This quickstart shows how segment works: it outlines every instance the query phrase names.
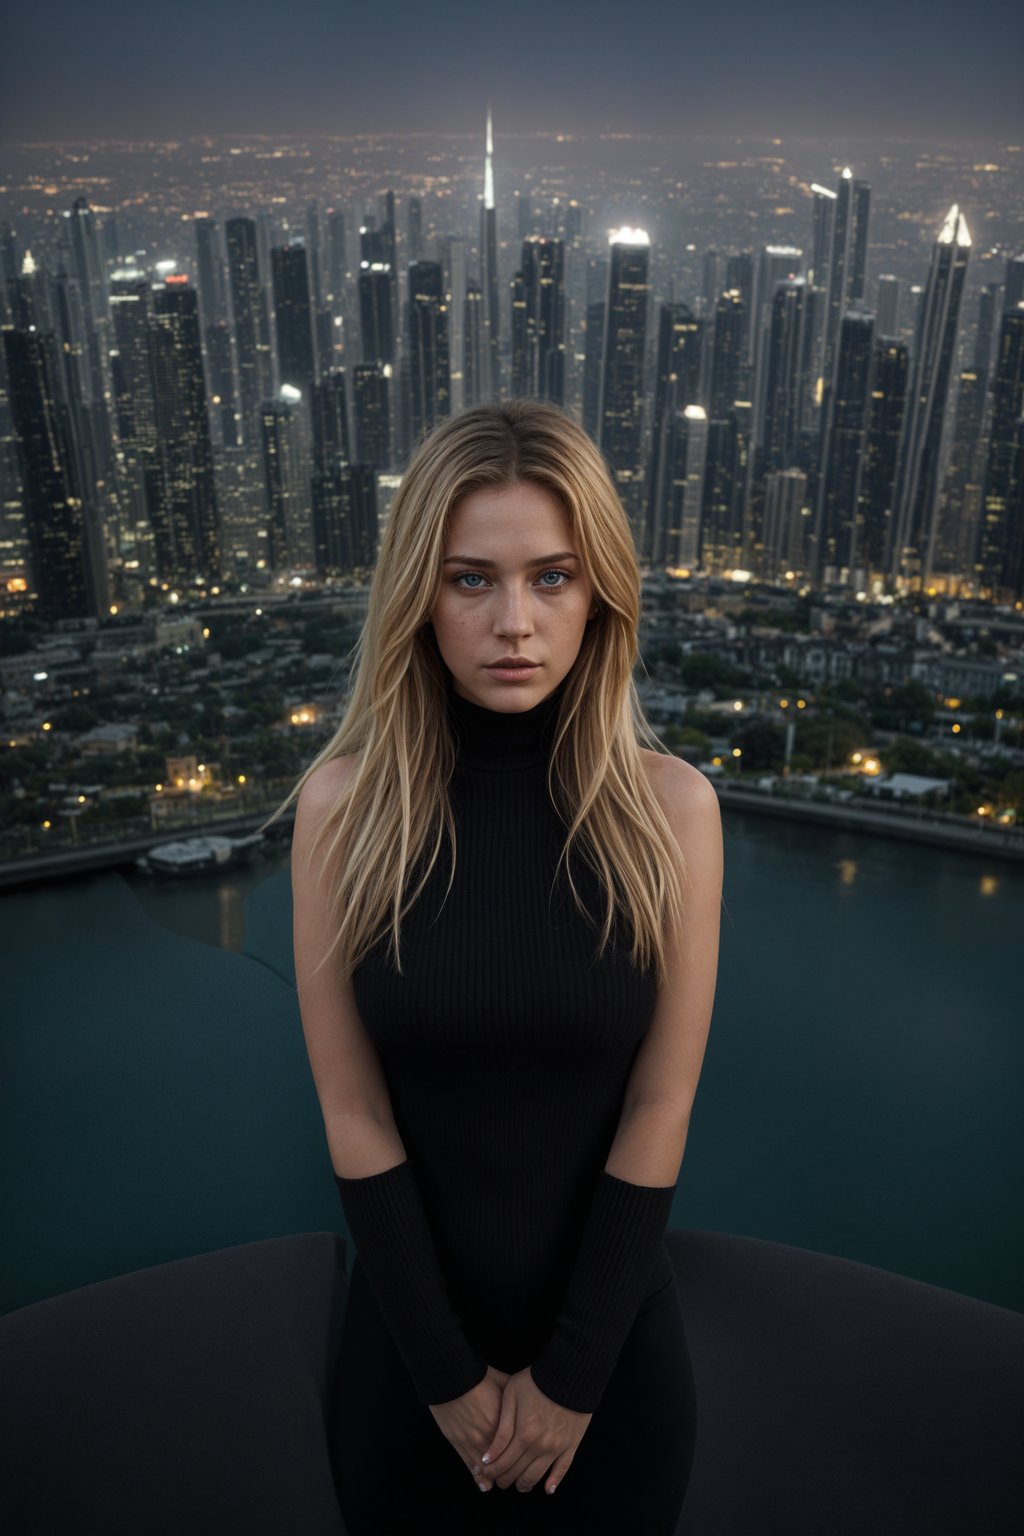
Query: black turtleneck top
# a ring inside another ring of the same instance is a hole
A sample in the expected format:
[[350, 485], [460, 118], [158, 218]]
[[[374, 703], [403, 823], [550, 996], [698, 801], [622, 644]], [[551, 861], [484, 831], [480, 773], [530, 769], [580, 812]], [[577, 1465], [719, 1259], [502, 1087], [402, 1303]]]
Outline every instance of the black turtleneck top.
[[[572, 872], [594, 922], [580, 915], [562, 871], [553, 893], [552, 884], [566, 829], [549, 797], [545, 776], [563, 683], [537, 705], [517, 712], [490, 710], [456, 694], [449, 674], [447, 707], [458, 753], [450, 790], [457, 840], [454, 883], [445, 901], [451, 853], [444, 849], [422, 894], [402, 923], [402, 977], [393, 969], [383, 937], [352, 974], [359, 1015], [381, 1058], [400, 1135], [412, 1165], [449, 1293], [469, 1339], [500, 1369], [519, 1370], [532, 1360], [553, 1326], [580, 1244], [590, 1202], [614, 1140], [631, 1066], [655, 1010], [656, 978], [633, 967], [624, 947], [612, 946], [595, 962], [602, 902], [598, 881], [576, 857]], [[664, 1244], [647, 1290], [651, 1293], [673, 1271]]]

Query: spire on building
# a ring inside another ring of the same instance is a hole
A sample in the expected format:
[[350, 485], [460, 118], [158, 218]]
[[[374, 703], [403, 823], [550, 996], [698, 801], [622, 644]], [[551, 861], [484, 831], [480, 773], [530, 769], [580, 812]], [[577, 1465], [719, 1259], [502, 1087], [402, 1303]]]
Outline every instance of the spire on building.
[[488, 102], [487, 115], [485, 162], [485, 176], [484, 205], [487, 210], [495, 208], [493, 177], [493, 144], [491, 108]]
[[971, 243], [966, 221], [957, 204], [953, 204], [949, 211], [937, 238], [939, 243], [946, 244], [955, 244], [961, 247], [969, 247]]

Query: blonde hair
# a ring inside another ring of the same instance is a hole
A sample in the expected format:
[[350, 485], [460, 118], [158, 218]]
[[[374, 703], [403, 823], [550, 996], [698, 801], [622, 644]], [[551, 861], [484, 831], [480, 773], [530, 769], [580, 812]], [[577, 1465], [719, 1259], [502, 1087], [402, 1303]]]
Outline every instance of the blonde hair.
[[[445, 668], [429, 620], [440, 590], [447, 523], [457, 502], [480, 487], [532, 482], [553, 492], [568, 514], [597, 604], [562, 692], [549, 763], [547, 789], [568, 830], [561, 857], [577, 907], [589, 918], [568, 864], [575, 850], [599, 879], [605, 903], [598, 958], [611, 940], [617, 917], [626, 921], [632, 963], [664, 977], [666, 937], [681, 917], [683, 894], [672, 831], [651, 786], [638, 747], [665, 750], [642, 714], [632, 675], [638, 652], [640, 577], [630, 526], [600, 450], [566, 411], [540, 400], [508, 399], [474, 407], [439, 424], [416, 448], [391, 506], [372, 579], [367, 615], [356, 646], [351, 694], [339, 727], [264, 826], [272, 824], [298, 796], [304, 783], [320, 765], [345, 754], [359, 754], [345, 791], [318, 828], [313, 848], [327, 847], [319, 869], [336, 872], [330, 899], [340, 921], [328, 951], [348, 976], [389, 929], [389, 953], [401, 975], [401, 920], [421, 894], [447, 836], [451, 849], [450, 887], [455, 867], [455, 830], [448, 789], [457, 754], [447, 719]], [[416, 890], [409, 890], [417, 861], [430, 850]]]

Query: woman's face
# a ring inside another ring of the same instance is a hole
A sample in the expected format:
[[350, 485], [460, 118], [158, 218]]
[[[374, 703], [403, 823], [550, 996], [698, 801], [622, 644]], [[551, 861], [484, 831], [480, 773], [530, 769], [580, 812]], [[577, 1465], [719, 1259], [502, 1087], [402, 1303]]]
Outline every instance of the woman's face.
[[[531, 481], [498, 487], [485, 487], [466, 496], [453, 510], [445, 543], [441, 590], [430, 616], [440, 652], [453, 677], [455, 693], [486, 708], [510, 712], [528, 710], [550, 694], [569, 672], [579, 652], [593, 600], [593, 588], [583, 566], [567, 512], [552, 492]], [[534, 665], [512, 673], [497, 670], [493, 664], [509, 657], [526, 659]]]

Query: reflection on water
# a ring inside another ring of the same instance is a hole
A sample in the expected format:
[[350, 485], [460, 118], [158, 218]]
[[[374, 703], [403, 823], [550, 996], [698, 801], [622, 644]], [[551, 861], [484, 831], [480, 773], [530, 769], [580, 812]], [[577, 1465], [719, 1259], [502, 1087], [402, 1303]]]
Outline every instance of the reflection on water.
[[245, 935], [245, 901], [251, 891], [286, 864], [290, 845], [288, 839], [268, 839], [254, 850], [248, 865], [222, 874], [174, 879], [143, 875], [138, 872], [125, 873], [125, 878], [145, 910], [153, 920], [178, 933], [235, 952], [242, 951]]

